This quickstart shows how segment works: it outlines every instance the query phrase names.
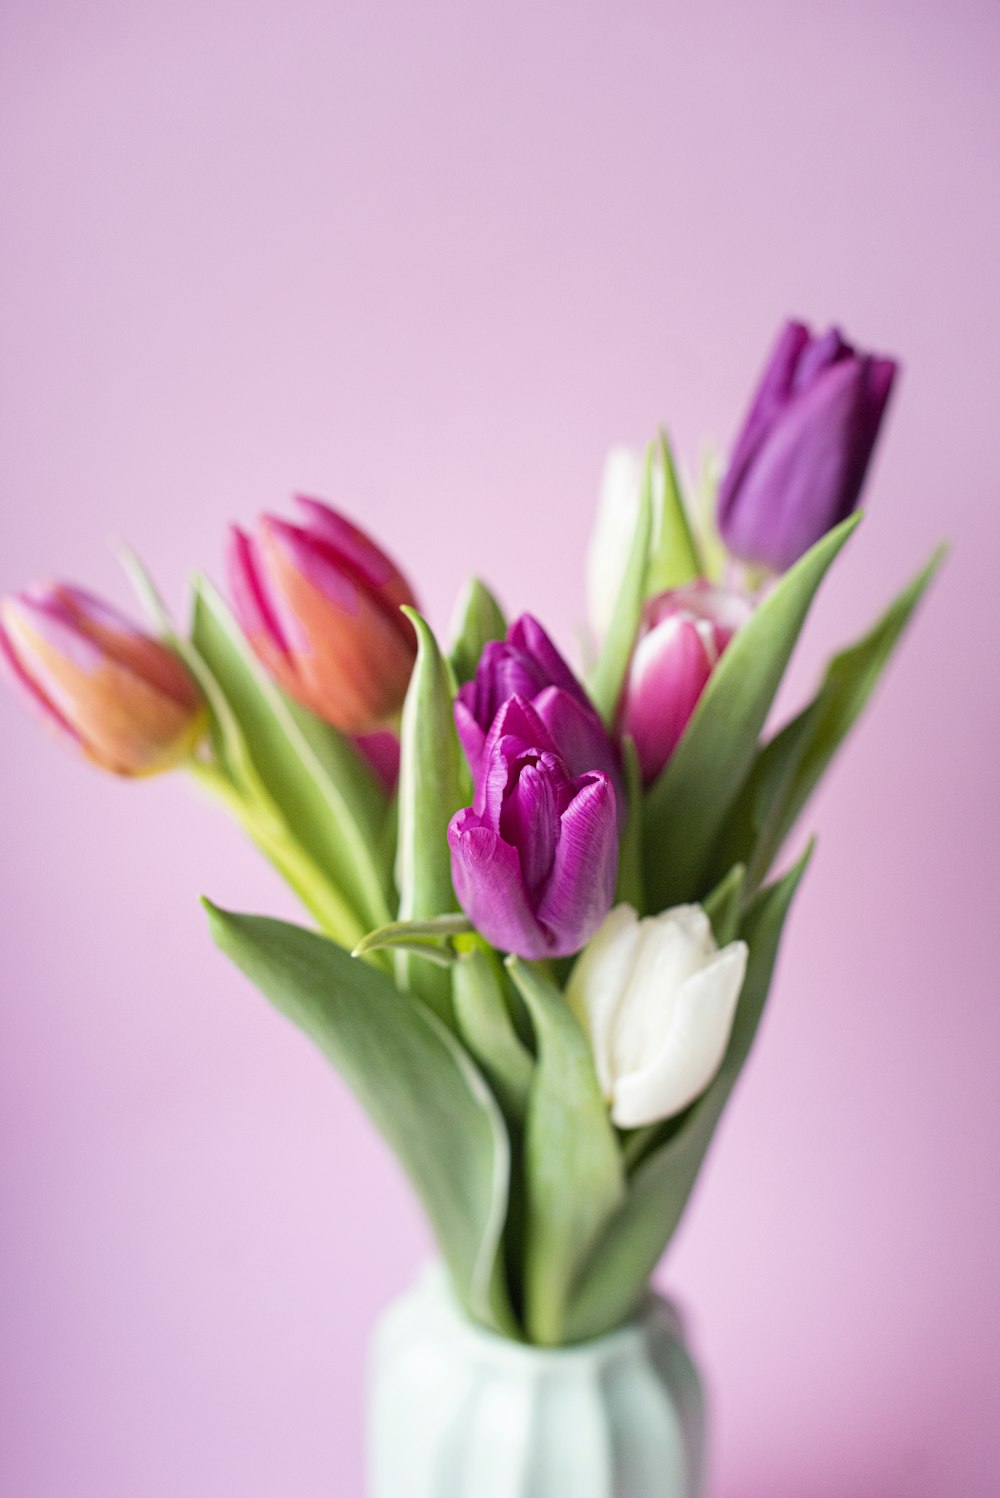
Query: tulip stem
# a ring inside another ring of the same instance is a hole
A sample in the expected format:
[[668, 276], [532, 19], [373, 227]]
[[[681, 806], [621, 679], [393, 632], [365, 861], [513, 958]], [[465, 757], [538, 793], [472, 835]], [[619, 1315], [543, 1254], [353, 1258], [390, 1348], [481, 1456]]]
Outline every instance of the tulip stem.
[[259, 805], [244, 795], [219, 766], [192, 758], [187, 766], [198, 784], [230, 812], [295, 892], [312, 915], [323, 933], [350, 951], [367, 933], [365, 927], [338, 889], [320, 869], [291, 834], [285, 824], [270, 808]]

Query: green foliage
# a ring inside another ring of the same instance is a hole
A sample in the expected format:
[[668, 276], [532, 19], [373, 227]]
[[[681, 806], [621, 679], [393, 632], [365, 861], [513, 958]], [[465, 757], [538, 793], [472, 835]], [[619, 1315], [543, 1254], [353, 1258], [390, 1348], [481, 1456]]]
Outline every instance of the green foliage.
[[658, 453], [663, 475], [663, 491], [654, 504], [652, 542], [645, 586], [645, 597], [653, 597], [665, 590], [678, 587], [704, 574], [704, 565], [685, 503], [677, 473], [673, 452], [666, 432], [661, 430], [658, 440]]
[[[400, 898], [399, 920], [420, 921], [458, 911], [452, 883], [447, 831], [452, 815], [468, 802], [468, 786], [453, 719], [453, 680], [429, 627], [416, 611], [405, 609], [417, 632], [418, 651], [402, 714], [396, 875]], [[446, 1023], [453, 1023], [449, 975], [410, 954], [401, 954], [396, 972], [402, 985], [419, 995]]]
[[473, 678], [483, 649], [488, 642], [504, 639], [507, 627], [504, 613], [492, 593], [480, 579], [473, 577], [467, 584], [458, 601], [453, 628], [453, 642], [450, 653], [450, 660], [457, 682], [461, 684]]
[[943, 558], [944, 550], [940, 548], [864, 637], [831, 659], [816, 697], [759, 751], [725, 828], [714, 864], [719, 870], [739, 858], [748, 865], [748, 885], [753, 890], [763, 882], [786, 837], [870, 697]]
[[725, 650], [675, 751], [647, 795], [644, 811], [644, 865], [648, 900], [653, 910], [705, 896], [710, 879], [710, 861], [734, 802], [755, 759], [760, 734], [814, 596], [826, 572], [859, 521], [856, 515], [826, 535], [779, 581]]
[[562, 994], [537, 968], [512, 957], [508, 964], [534, 1024], [539, 1054], [531, 1081], [525, 1133], [525, 1325], [530, 1340], [545, 1345], [558, 1345], [565, 1339], [566, 1299], [576, 1276], [606, 1222], [624, 1200], [625, 1182], [620, 1150], [598, 1082], [589, 1041]]
[[455, 1039], [427, 1008], [399, 992], [388, 977], [321, 937], [276, 920], [226, 913], [206, 903], [214, 940], [264, 995], [315, 1042], [336, 1066], [398, 1158], [424, 1206], [462, 1302], [473, 1317], [505, 1335], [519, 1334], [509, 1303], [502, 1265], [501, 1242], [507, 1208], [510, 1159], [508, 1139], [498, 1106], [478, 1069]]
[[458, 1035], [488, 1079], [508, 1119], [517, 1127], [523, 1125], [531, 1081], [534, 1058], [516, 1030], [505, 991], [505, 978], [496, 953], [480, 941], [459, 956], [453, 971], [453, 999]]

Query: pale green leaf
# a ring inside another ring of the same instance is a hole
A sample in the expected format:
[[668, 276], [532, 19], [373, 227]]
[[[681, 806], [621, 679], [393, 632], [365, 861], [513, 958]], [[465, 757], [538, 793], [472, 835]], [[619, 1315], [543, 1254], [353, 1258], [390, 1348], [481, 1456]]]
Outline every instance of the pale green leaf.
[[597, 1078], [589, 1040], [562, 994], [535, 968], [513, 957], [507, 963], [532, 1018], [539, 1050], [529, 1094], [524, 1159], [526, 1200], [524, 1285], [526, 1330], [532, 1342], [556, 1346], [565, 1340], [567, 1299], [574, 1281], [603, 1227], [624, 1201], [625, 1181], [619, 1146]]
[[466, 585], [457, 602], [452, 628], [452, 644], [449, 656], [457, 681], [461, 684], [473, 678], [483, 649], [487, 643], [504, 639], [507, 625], [503, 611], [492, 593], [480, 579], [473, 576]]
[[508, 1138], [500, 1111], [484, 1079], [464, 1050], [429, 1010], [398, 991], [388, 977], [319, 936], [283, 922], [224, 912], [206, 903], [214, 940], [274, 1005], [308, 1035], [332, 1061], [397, 1156], [425, 1208], [463, 1304], [475, 1318], [508, 1335], [517, 1335], [502, 1265], [501, 1240], [507, 1212], [510, 1158]]
[[940, 548], [865, 636], [832, 659], [816, 697], [759, 752], [732, 814], [714, 863], [718, 869], [740, 857], [748, 863], [748, 884], [752, 890], [762, 883], [790, 830], [868, 701], [945, 554]]
[[703, 574], [703, 565], [697, 541], [692, 528], [678, 476], [671, 446], [666, 431], [660, 430], [658, 441], [658, 450], [663, 482], [662, 490], [654, 489], [653, 539], [645, 587], [645, 597], [653, 597], [665, 590], [678, 587]]
[[[465, 804], [464, 767], [453, 719], [451, 674], [427, 623], [414, 610], [404, 609], [417, 631], [418, 651], [402, 714], [398, 818], [397, 876], [400, 921], [421, 921], [455, 912], [459, 908], [452, 884], [447, 829], [453, 814]], [[448, 1024], [452, 1022], [449, 974], [434, 970], [410, 956], [402, 956], [397, 971], [403, 985], [420, 995]]]

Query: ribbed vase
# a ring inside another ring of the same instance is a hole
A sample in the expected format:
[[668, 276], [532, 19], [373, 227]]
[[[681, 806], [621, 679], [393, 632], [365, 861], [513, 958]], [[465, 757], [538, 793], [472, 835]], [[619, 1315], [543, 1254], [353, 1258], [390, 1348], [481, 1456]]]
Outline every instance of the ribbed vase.
[[592, 1342], [556, 1350], [532, 1348], [493, 1335], [470, 1324], [457, 1307], [437, 1265], [410, 1291], [389, 1307], [376, 1327], [371, 1350], [369, 1409], [369, 1498], [700, 1498], [705, 1410], [700, 1383], [671, 1304], [654, 1295], [635, 1322]]

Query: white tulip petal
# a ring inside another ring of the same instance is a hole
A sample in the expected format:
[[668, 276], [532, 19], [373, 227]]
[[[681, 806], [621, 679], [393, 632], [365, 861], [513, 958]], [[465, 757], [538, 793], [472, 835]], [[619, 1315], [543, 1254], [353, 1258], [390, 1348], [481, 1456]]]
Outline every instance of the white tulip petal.
[[747, 948], [744, 942], [733, 942], [682, 983], [670, 1000], [671, 1021], [658, 1046], [647, 1053], [645, 1063], [616, 1077], [613, 1094], [612, 1119], [621, 1129], [638, 1127], [676, 1115], [703, 1092], [719, 1068], [727, 1046], [746, 969]]
[[567, 1000], [589, 1034], [599, 1081], [605, 1097], [611, 1098], [614, 1082], [613, 1059], [613, 1036], [619, 1009], [629, 984], [639, 945], [641, 926], [635, 909], [626, 903], [613, 908], [575, 964], [566, 987]]

